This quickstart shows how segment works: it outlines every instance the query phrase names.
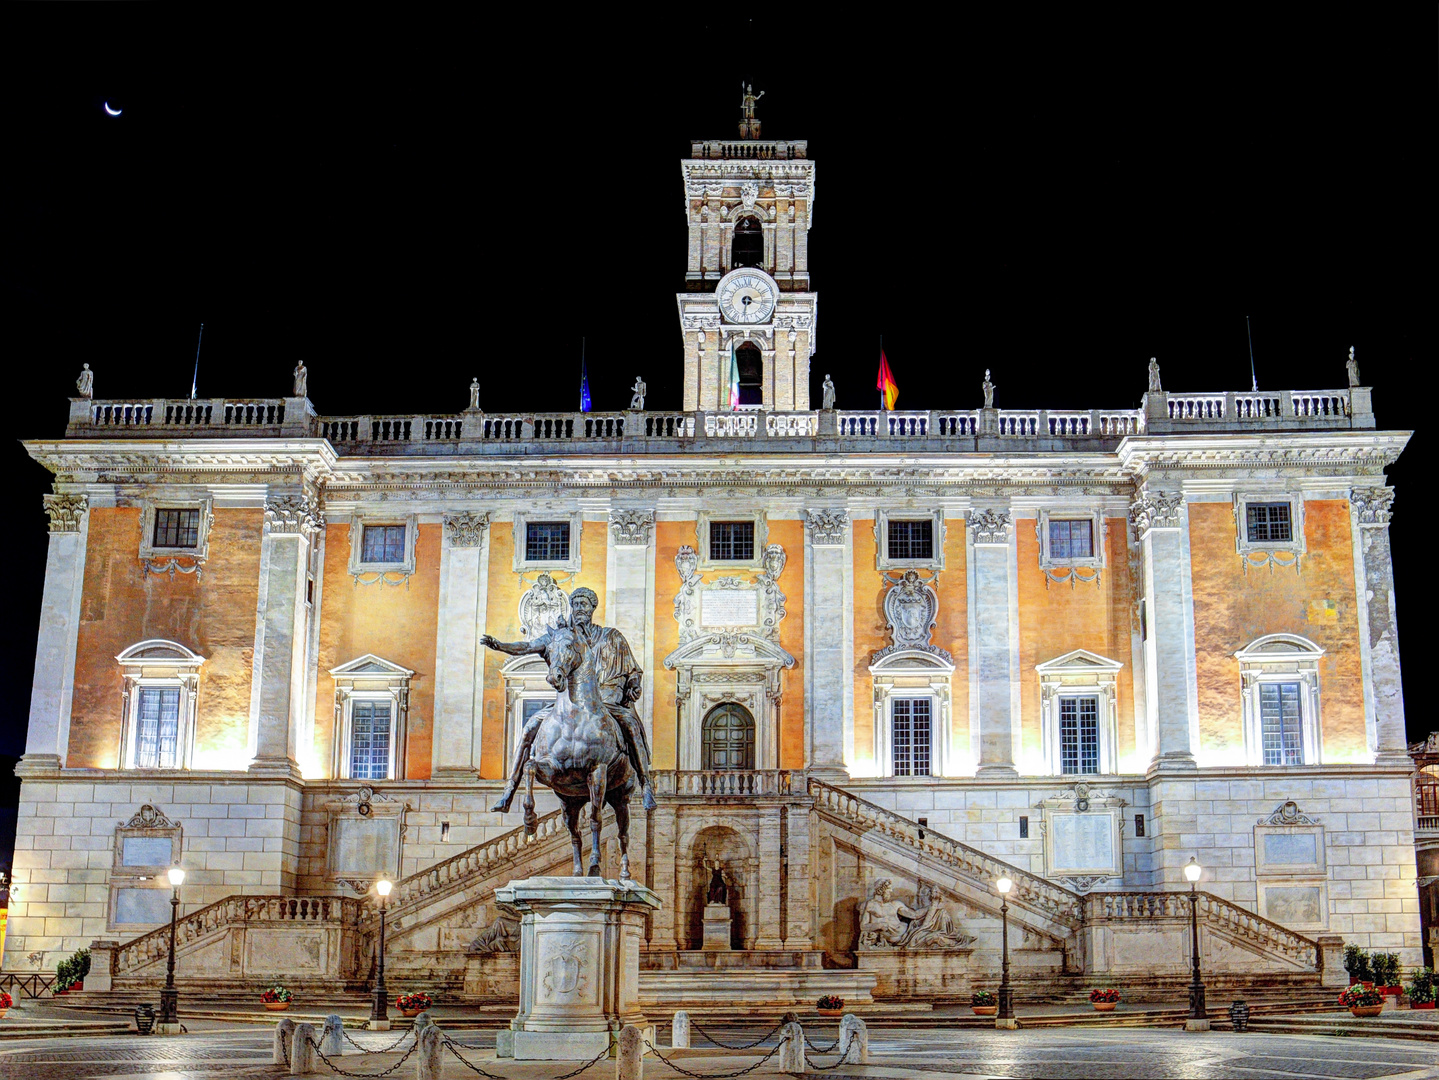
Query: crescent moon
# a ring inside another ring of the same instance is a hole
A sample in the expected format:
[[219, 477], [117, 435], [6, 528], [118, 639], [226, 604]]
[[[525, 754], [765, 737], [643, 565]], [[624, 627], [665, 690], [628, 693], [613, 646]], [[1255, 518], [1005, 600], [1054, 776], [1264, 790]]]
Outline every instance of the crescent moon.
[[104, 108], [108, 115], [113, 116], [120, 116], [123, 110], [117, 109], [112, 109], [106, 101]]

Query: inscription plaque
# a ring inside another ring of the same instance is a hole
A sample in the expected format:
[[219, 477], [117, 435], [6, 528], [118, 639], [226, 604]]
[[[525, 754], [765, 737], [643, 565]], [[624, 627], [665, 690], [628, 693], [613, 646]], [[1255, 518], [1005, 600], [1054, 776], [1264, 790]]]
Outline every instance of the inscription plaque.
[[1265, 863], [1272, 865], [1300, 865], [1309, 866], [1317, 863], [1317, 837], [1312, 833], [1266, 833], [1263, 837]]
[[701, 625], [714, 627], [731, 626], [753, 626], [758, 624], [759, 595], [756, 589], [705, 590], [701, 597]]
[[155, 924], [169, 921], [171, 910], [171, 891], [167, 889], [122, 888], [116, 891], [115, 914], [115, 924]]
[[1324, 921], [1321, 906], [1320, 891], [1318, 887], [1268, 887], [1266, 891], [1267, 918], [1286, 924], [1315, 924]]
[[1053, 854], [1051, 872], [1117, 874], [1121, 869], [1116, 866], [1113, 817], [1106, 813], [1077, 813], [1055, 812], [1049, 816], [1048, 823], [1052, 838]]
[[124, 837], [122, 847], [122, 865], [148, 867], [169, 866], [172, 861], [172, 840], [168, 837]]

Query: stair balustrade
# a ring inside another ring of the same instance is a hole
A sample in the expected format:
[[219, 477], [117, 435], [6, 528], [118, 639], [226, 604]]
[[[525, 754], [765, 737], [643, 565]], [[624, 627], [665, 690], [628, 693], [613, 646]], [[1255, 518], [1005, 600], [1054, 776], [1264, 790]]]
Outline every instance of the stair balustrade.
[[[1270, 953], [1276, 953], [1305, 968], [1319, 970], [1322, 966], [1322, 953], [1317, 942], [1258, 915], [1231, 901], [1201, 890], [1197, 894], [1197, 915], [1203, 925], [1237, 939], [1251, 943]], [[1084, 899], [1085, 921], [1091, 924], [1114, 924], [1128, 921], [1149, 922], [1162, 918], [1188, 920], [1190, 915], [1188, 891], [1148, 892], [1126, 892], [1089, 893]]]

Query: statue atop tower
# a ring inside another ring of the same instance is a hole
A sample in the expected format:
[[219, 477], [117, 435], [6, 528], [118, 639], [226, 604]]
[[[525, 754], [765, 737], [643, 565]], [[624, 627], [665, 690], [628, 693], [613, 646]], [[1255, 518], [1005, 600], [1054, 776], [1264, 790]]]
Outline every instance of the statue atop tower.
[[752, 140], [759, 140], [761, 131], [761, 123], [755, 117], [755, 108], [758, 100], [764, 96], [764, 90], [756, 95], [751, 84], [742, 83], [742, 118], [739, 124], [739, 134], [741, 139]]

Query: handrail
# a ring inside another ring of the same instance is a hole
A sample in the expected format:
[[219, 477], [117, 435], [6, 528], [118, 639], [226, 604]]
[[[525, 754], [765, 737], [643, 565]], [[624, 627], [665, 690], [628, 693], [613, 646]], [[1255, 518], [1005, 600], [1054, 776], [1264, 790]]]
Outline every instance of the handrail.
[[[1208, 923], [1216, 925], [1239, 937], [1263, 944], [1298, 963], [1319, 969], [1321, 954], [1318, 942], [1248, 910], [1229, 900], [1208, 892], [1195, 892], [1198, 915]], [[1188, 919], [1189, 891], [1089, 893], [1085, 898], [1086, 921], [1131, 919], [1142, 920], [1167, 917]]]
[[809, 777], [808, 788], [817, 809], [878, 830], [926, 855], [956, 866], [971, 877], [992, 881], [1005, 876], [1015, 883], [1009, 898], [1043, 911], [1056, 920], [1071, 926], [1078, 925], [1082, 917], [1080, 895], [963, 843], [818, 779]]
[[[361, 905], [358, 899], [334, 896], [303, 897], [279, 895], [237, 895], [228, 896], [189, 913], [175, 923], [177, 947], [220, 929], [241, 923], [262, 922], [338, 922], [342, 925], [358, 926]], [[153, 961], [168, 952], [170, 925], [166, 924], [120, 945], [114, 951], [114, 969], [117, 974]]]

